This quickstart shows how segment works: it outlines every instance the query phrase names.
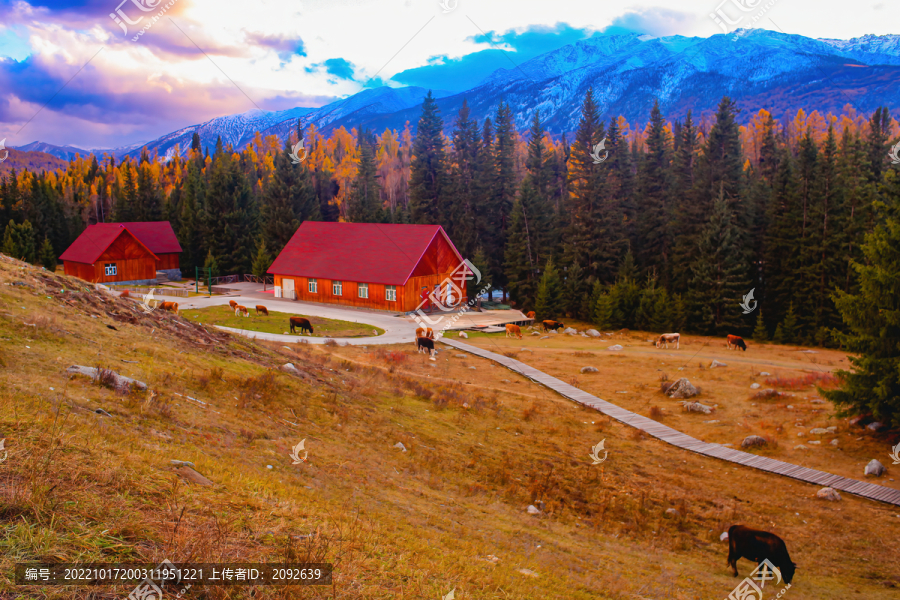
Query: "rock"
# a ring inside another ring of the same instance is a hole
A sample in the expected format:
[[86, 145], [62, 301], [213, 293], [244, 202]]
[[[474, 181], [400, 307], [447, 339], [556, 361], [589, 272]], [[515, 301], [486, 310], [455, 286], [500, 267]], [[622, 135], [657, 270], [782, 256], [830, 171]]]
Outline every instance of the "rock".
[[611, 346], [607, 348], [607, 350], [612, 351], [619, 351], [623, 350], [623, 346], [617, 344]]
[[830, 432], [826, 429], [822, 428], [812, 428], [809, 433], [812, 435], [824, 435], [829, 433]]
[[729, 366], [725, 363], [720, 362], [716, 360], [713, 360], [710, 365], [710, 368], [722, 367], [726, 367]]
[[729, 539], [729, 537], [728, 532], [723, 532], [720, 536], [720, 541], [725, 541]]
[[467, 333], [463, 331], [460, 331], [458, 335], [462, 338], [466, 338], [467, 340], [468, 336]]
[[407, 450], [405, 446], [402, 442], [398, 442], [392, 447], [400, 449], [402, 452], [406, 452]]
[[863, 415], [855, 416], [849, 419], [848, 424], [858, 426], [862, 427], [865, 426], [865, 421], [867, 421], [870, 417]]
[[273, 468], [273, 466], [271, 465], [267, 465], [267, 469], [269, 470], [272, 470]]
[[549, 338], [549, 336], [543, 336], [539, 338], [540, 340], [544, 340]]
[[591, 366], [585, 366], [580, 369], [581, 374], [582, 373], [594, 373], [599, 371], [600, 370], [596, 368]]
[[579, 332], [575, 329], [570, 327], [566, 328], [563, 332], [564, 334], [573, 335], [577, 334]]
[[580, 332], [579, 335], [583, 337], [588, 337], [586, 333], [582, 332]]
[[549, 333], [554, 335], [558, 334], [558, 331], [550, 328]]
[[534, 331], [530, 334], [533, 336], [540, 336], [540, 332], [536, 331]]
[[832, 434], [837, 432], [837, 427], [835, 426], [830, 426], [825, 428], [827, 432], [832, 433]]
[[829, 443], [834, 446], [835, 446], [839, 445], [839, 441], [838, 439], [834, 439]]
[[533, 350], [528, 348], [520, 348], [520, 351], [523, 352], [532, 352], [533, 354]]
[[808, 442], [808, 443], [812, 445], [820, 445], [821, 443], [821, 441], [817, 440], [812, 440]]
[[674, 399], [687, 399], [695, 396], [699, 393], [695, 386], [693, 386], [687, 378], [680, 378], [671, 385], [666, 392], [667, 396]]
[[826, 487], [819, 490], [816, 494], [817, 498], [823, 499], [831, 501], [841, 501], [841, 496], [837, 491], [830, 487]]
[[187, 461], [176, 460], [172, 459], [171, 463], [176, 466], [187, 466], [193, 468], [195, 468], [195, 464], [191, 462]]
[[741, 446], [746, 448], [749, 447], [763, 446], [767, 445], [767, 441], [763, 437], [756, 435], [750, 435], [745, 438], [742, 442]]
[[704, 414], [710, 414], [713, 412], [713, 408], [705, 405], [699, 402], [684, 402], [682, 405], [682, 409], [689, 412], [698, 412]]
[[817, 398], [815, 398], [810, 400], [810, 403], [817, 404], [824, 404], [825, 402], [824, 400]]
[[476, 370], [476, 367], [474, 366], [470, 366], [469, 369], [474, 370]]
[[533, 505], [528, 505], [527, 510], [528, 514], [535, 515], [537, 515], [541, 513], [541, 512], [538, 508]]
[[286, 363], [281, 367], [285, 370], [289, 372], [295, 373], [299, 373], [299, 370], [291, 363]]
[[214, 486], [213, 482], [199, 473], [189, 466], [184, 465], [174, 469], [177, 474], [188, 482], [203, 486]]
[[885, 471], [885, 467], [876, 459], [872, 459], [867, 465], [865, 469], [865, 475], [872, 475], [876, 477], [880, 477]]
[[524, 575], [529, 577], [536, 578], [538, 577], [538, 574], [526, 568], [520, 568], [522, 569], [518, 569], [518, 572]]
[[792, 409], [790, 410], [794, 409], [794, 406], [793, 405], [787, 405], [786, 409]]
[[797, 435], [798, 437], [802, 437], [805, 436], [805, 433], [801, 431], [802, 432], [798, 432]]
[[466, 358], [469, 356], [465, 354], [455, 354], [454, 356], [458, 358]]
[[802, 444], [800, 444], [796, 446], [793, 448], [796, 450], [807, 450], [808, 448], [808, 447]]
[[673, 508], [670, 508], [665, 511], [665, 514], [674, 517], [680, 517], [681, 515], [679, 511]]
[[766, 372], [760, 372], [759, 375], [765, 377], [767, 377], [771, 375], [770, 373]]
[[761, 387], [759, 383], [755, 383], [751, 384], [750, 388], [756, 390], [754, 389], [758, 389]]
[[[104, 369], [104, 381], [101, 383], [108, 383], [113, 386], [119, 391], [126, 392], [133, 387], [142, 390], [146, 390], [148, 386], [144, 383], [121, 375], [113, 371]], [[67, 373], [74, 375], [81, 375], [89, 377], [96, 381], [99, 375], [98, 369], [94, 367], [87, 367], [74, 365], [67, 368]]]
[[589, 329], [584, 333], [589, 336], [593, 338], [601, 337], [600, 336], [601, 334], [596, 330], [594, 329]]
[[883, 428], [885, 426], [880, 422], [874, 422], [870, 423], [865, 427], [869, 430], [874, 432], [879, 430]]

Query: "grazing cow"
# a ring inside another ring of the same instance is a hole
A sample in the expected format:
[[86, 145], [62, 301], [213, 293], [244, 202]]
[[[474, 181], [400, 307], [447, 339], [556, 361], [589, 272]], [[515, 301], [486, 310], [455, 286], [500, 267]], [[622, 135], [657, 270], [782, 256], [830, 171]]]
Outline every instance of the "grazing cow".
[[261, 313], [265, 315], [266, 316], [270, 316], [266, 307], [262, 305], [257, 305], [255, 306], [256, 314], [257, 316]]
[[667, 334], [662, 334], [656, 342], [656, 347], [659, 348], [664, 344], [666, 349], [668, 348], [668, 343], [674, 343], [678, 350], [680, 346], [680, 333], [669, 333]]
[[728, 335], [726, 339], [726, 345], [728, 349], [735, 349], [739, 348], [746, 352], [747, 346], [743, 339], [739, 336], [732, 335]]
[[535, 311], [530, 311], [525, 315], [530, 319], [535, 319], [536, 315]]
[[553, 320], [544, 320], [542, 323], [543, 329], [546, 331], [552, 330], [557, 330], [565, 327], [563, 323]]
[[237, 305], [235, 308], [235, 315], [238, 316], [244, 316], [249, 317], [249, 311], [246, 307], [241, 305]]
[[519, 326], [514, 324], [505, 324], [506, 332], [506, 336], [507, 338], [511, 337], [515, 337], [522, 340], [522, 335], [521, 330]]
[[429, 339], [434, 340], [435, 336], [432, 328], [420, 328], [422, 327], [416, 329], [416, 337], [425, 337]]
[[787, 583], [791, 583], [796, 569], [796, 564], [792, 562], [783, 540], [775, 534], [746, 527], [742, 525], [732, 525], [728, 532], [729, 546], [728, 565], [732, 567], [735, 577], [739, 576], [736, 564], [739, 559], [745, 558], [758, 564], [767, 559], [780, 571], [783, 579]]
[[238, 305], [238, 303], [237, 302], [233, 300], [229, 300], [229, 304], [232, 310], [235, 310]]
[[160, 303], [159, 307], [163, 310], [174, 312], [176, 314], [178, 314], [178, 303], [164, 301]]
[[313, 334], [313, 328], [310, 322], [307, 318], [299, 317], [290, 317], [289, 321], [290, 325], [290, 333], [295, 333], [295, 329], [299, 328], [301, 336], [305, 330], [311, 334]]
[[417, 352], [427, 352], [430, 356], [431, 360], [434, 360], [435, 349], [434, 346], [434, 340], [426, 337], [417, 337], [416, 346], [417, 344]]

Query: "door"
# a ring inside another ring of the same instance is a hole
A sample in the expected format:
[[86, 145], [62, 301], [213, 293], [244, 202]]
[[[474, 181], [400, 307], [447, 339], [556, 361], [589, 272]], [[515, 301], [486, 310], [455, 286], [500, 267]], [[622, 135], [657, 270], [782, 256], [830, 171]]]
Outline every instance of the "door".
[[282, 279], [283, 291], [283, 297], [291, 299], [296, 299], [294, 288], [294, 279]]

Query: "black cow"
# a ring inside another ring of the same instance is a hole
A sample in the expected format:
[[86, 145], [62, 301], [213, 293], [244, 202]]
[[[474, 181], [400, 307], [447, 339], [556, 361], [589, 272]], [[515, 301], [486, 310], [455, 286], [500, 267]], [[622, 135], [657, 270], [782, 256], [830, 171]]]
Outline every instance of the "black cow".
[[543, 320], [542, 324], [545, 331], [553, 330], [557, 330], [566, 326], [562, 323], [554, 320]]
[[290, 332], [295, 334], [295, 328], [299, 328], [301, 336], [307, 330], [309, 334], [313, 334], [313, 328], [310, 322], [307, 318], [299, 317], [290, 317], [289, 321], [290, 323]]
[[732, 567], [735, 578], [738, 574], [736, 564], [739, 559], [745, 558], [758, 564], [767, 559], [780, 570], [783, 580], [790, 584], [795, 573], [796, 565], [791, 560], [783, 540], [775, 534], [759, 530], [751, 529], [742, 525], [732, 525], [728, 532], [729, 546], [728, 565]]
[[427, 352], [433, 359], [435, 351], [434, 344], [434, 340], [426, 337], [417, 337], [416, 342], [418, 352]]

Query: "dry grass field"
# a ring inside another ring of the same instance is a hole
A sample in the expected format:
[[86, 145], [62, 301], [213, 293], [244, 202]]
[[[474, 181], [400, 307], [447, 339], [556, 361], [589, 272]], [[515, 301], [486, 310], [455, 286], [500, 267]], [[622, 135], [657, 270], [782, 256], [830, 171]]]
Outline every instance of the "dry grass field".
[[[493, 363], [443, 347], [434, 363], [412, 347], [286, 346], [238, 338], [166, 313], [141, 314], [130, 301], [101, 295], [70, 279], [0, 262], [0, 439], [5, 439], [7, 458], [0, 466], [0, 598], [124, 598], [132, 588], [16, 587], [11, 580], [12, 565], [23, 561], [132, 562], [325, 561], [335, 564], [334, 587], [211, 587], [189, 590], [187, 598], [245, 598], [438, 599], [454, 589], [456, 599], [725, 599], [738, 582], [725, 568], [727, 547], [718, 536], [734, 522], [765, 529], [784, 537], [799, 571], [784, 598], [802, 600], [895, 599], [900, 583], [900, 509], [844, 494], [841, 503], [815, 499], [816, 487], [675, 449], [577, 405]], [[774, 441], [767, 454], [860, 479], [863, 462], [877, 456], [889, 469], [880, 485], [896, 485], [887, 455], [891, 438], [863, 433], [832, 417], [830, 405], [812, 403], [814, 388], [780, 388], [756, 374], [766, 370], [783, 382], [847, 364], [840, 353], [801, 354], [788, 347], [751, 347], [745, 355], [725, 351], [722, 340], [687, 337], [681, 351], [655, 349], [644, 334], [616, 334], [614, 342], [569, 338], [507, 340], [499, 336], [472, 336], [468, 342], [507, 353], [613, 402], [709, 441], [738, 444], [746, 434], [762, 432]], [[719, 405], [713, 416], [686, 414], [658, 391], [662, 376], [688, 378], [703, 389], [699, 401]], [[72, 364], [107, 368], [148, 383], [150, 392], [122, 392], [64, 372]], [[839, 442], [795, 451], [798, 430], [834, 424]], [[754, 400], [748, 387], [754, 380], [795, 397]], [[587, 453], [603, 438], [610, 455], [601, 465], [592, 465]], [[289, 450], [305, 438], [309, 462], [293, 466]], [[191, 461], [205, 480], [171, 460]], [[712, 357], [728, 363], [727, 368], [708, 370]], [[583, 376], [577, 369], [590, 364], [601, 372]], [[745, 577], [754, 566], [744, 559], [738, 567]], [[604, 349], [613, 342], [625, 346], [619, 354]], [[537, 516], [525, 512], [530, 503], [542, 509]], [[297, 374], [278, 368], [291, 361]]]

